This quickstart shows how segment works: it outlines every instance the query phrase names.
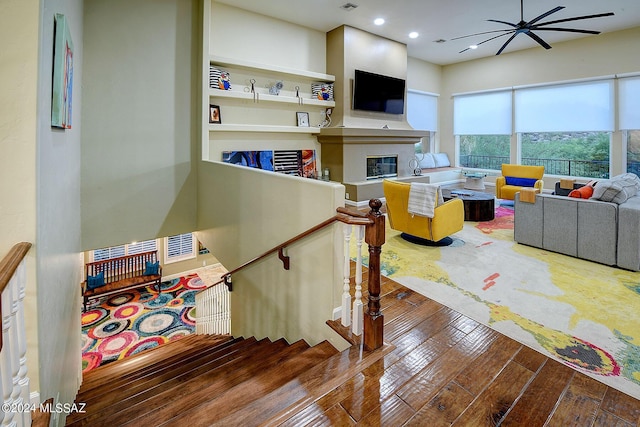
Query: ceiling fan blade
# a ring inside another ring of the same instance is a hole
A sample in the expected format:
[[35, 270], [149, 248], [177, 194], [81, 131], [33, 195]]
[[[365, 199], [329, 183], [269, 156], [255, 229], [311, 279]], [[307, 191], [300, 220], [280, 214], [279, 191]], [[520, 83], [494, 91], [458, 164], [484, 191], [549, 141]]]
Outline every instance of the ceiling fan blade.
[[481, 32], [463, 36], [449, 39], [452, 40], [456, 40], [485, 34], [498, 33], [498, 32], [505, 33], [514, 31], [515, 30], [508, 29], [504, 29], [502, 30], [498, 30]]
[[588, 19], [603, 17], [609, 16], [613, 16], [614, 15], [613, 11], [608, 13], [604, 13], [592, 15], [588, 15], [569, 18], [545, 22], [543, 23], [537, 24], [537, 26], [547, 25], [565, 22]]
[[[509, 31], [509, 33], [504, 33], [496, 36], [491, 37], [476, 44], [476, 46], [478, 46], [485, 43], [498, 38], [501, 37], [508, 35], [510, 33], [514, 33], [516, 31], [514, 30], [506, 30], [504, 31]], [[472, 48], [468, 47], [459, 52], [460, 53], [466, 52], [466, 51], [471, 49]]]
[[539, 27], [534, 27], [530, 29], [532, 30], [539, 31], [552, 31], [571, 32], [589, 34], [600, 34], [600, 31], [591, 30], [575, 29], [567, 28], [545, 27], [537, 28]]
[[555, 8], [550, 10], [527, 22], [526, 25], [529, 26], [534, 23], [537, 22], [542, 19], [565, 8], [564, 6], [559, 6]]
[[518, 25], [516, 24], [504, 21], [491, 19], [489, 19], [486, 21], [500, 23], [505, 24], [511, 26], [515, 28], [518, 28]]
[[538, 36], [532, 32], [531, 31], [527, 31], [526, 34], [531, 38], [541, 45], [543, 47], [546, 49], [551, 49], [551, 46], [543, 40]]
[[496, 56], [501, 54], [502, 52], [507, 46], [516, 36], [519, 33], [515, 32], [514, 33], [503, 45], [498, 51], [496, 54]]

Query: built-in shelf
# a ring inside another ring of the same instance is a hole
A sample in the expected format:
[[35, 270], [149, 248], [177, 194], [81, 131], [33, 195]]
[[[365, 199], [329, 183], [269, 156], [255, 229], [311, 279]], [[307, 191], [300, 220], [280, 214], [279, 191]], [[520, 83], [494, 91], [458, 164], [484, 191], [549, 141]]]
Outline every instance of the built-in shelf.
[[213, 89], [209, 89], [209, 96], [212, 98], [226, 98], [250, 100], [258, 102], [277, 102], [304, 105], [323, 106], [321, 107], [330, 108], [335, 107], [335, 101], [326, 101], [310, 98], [302, 98], [287, 96], [274, 95], [259, 93], [254, 95], [253, 93], [241, 91]]
[[320, 81], [333, 82], [335, 81], [335, 76], [327, 74], [314, 72], [305, 70], [301, 70], [278, 66], [257, 63], [249, 61], [227, 58], [215, 55], [211, 55], [210, 58], [210, 63], [226, 67], [238, 67], [248, 69], [252, 69], [261, 71], [265, 71], [299, 77], [304, 77], [310, 79], [315, 79]]
[[318, 134], [321, 128], [315, 127], [279, 126], [271, 125], [233, 124], [209, 124], [209, 131], [214, 132], [264, 132], [287, 133], [299, 133]]

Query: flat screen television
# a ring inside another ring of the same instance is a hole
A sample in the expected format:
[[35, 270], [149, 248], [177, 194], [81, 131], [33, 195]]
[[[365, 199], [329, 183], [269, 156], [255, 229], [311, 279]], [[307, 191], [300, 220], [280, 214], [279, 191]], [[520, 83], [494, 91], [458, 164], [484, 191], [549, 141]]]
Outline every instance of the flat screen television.
[[397, 78], [381, 75], [360, 70], [355, 70], [354, 86], [353, 91], [353, 109], [358, 110], [382, 112], [390, 114], [404, 114], [405, 85], [405, 80]]

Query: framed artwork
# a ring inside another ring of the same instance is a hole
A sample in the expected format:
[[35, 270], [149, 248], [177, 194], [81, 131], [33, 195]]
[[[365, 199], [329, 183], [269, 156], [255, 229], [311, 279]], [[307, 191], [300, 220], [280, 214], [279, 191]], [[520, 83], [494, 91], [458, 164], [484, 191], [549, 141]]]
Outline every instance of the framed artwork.
[[71, 129], [72, 107], [73, 67], [73, 45], [68, 24], [64, 15], [55, 13], [54, 34], [53, 76], [52, 93], [52, 109], [51, 126], [66, 129]]
[[308, 112], [297, 112], [297, 126], [302, 127], [310, 127], [309, 114]]
[[210, 105], [209, 116], [209, 123], [221, 124], [221, 118], [220, 107], [217, 105]]

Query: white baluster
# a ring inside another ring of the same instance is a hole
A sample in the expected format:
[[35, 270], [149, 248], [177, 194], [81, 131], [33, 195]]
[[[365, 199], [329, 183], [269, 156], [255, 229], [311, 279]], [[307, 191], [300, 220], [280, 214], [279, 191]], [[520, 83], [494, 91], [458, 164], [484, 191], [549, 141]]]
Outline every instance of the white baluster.
[[[12, 322], [11, 315], [12, 298], [11, 291], [11, 286], [7, 286], [3, 292], [1, 300], [2, 308], [2, 339], [3, 345], [0, 354], [0, 376], [2, 380], [2, 399], [4, 404], [11, 405], [15, 403], [12, 396], [13, 392], [13, 384], [12, 351], [10, 339], [10, 330]], [[14, 416], [16, 412], [6, 412], [2, 421], [2, 426], [15, 426]]]
[[344, 264], [342, 306], [342, 313], [341, 324], [344, 326], [350, 326], [351, 322], [351, 307], [350, 284], [350, 242], [352, 226], [349, 224], [344, 224], [343, 228], [344, 238]]
[[[19, 269], [17, 269], [8, 286], [11, 290], [11, 323], [10, 336], [12, 352], [12, 359], [11, 363], [12, 367], [12, 385], [13, 389], [12, 394], [12, 399], [19, 407], [24, 404], [21, 391], [21, 387], [19, 383], [20, 359], [19, 334], [19, 328], [20, 326], [17, 317], [19, 310], [19, 280], [20, 278]], [[17, 415], [16, 420], [22, 419], [20, 415]]]
[[355, 291], [353, 307], [352, 324], [352, 332], [356, 335], [361, 335], [363, 326], [363, 315], [362, 288], [362, 247], [365, 230], [365, 226], [360, 225], [355, 227], [356, 244], [357, 248], [357, 254], [355, 276]]

